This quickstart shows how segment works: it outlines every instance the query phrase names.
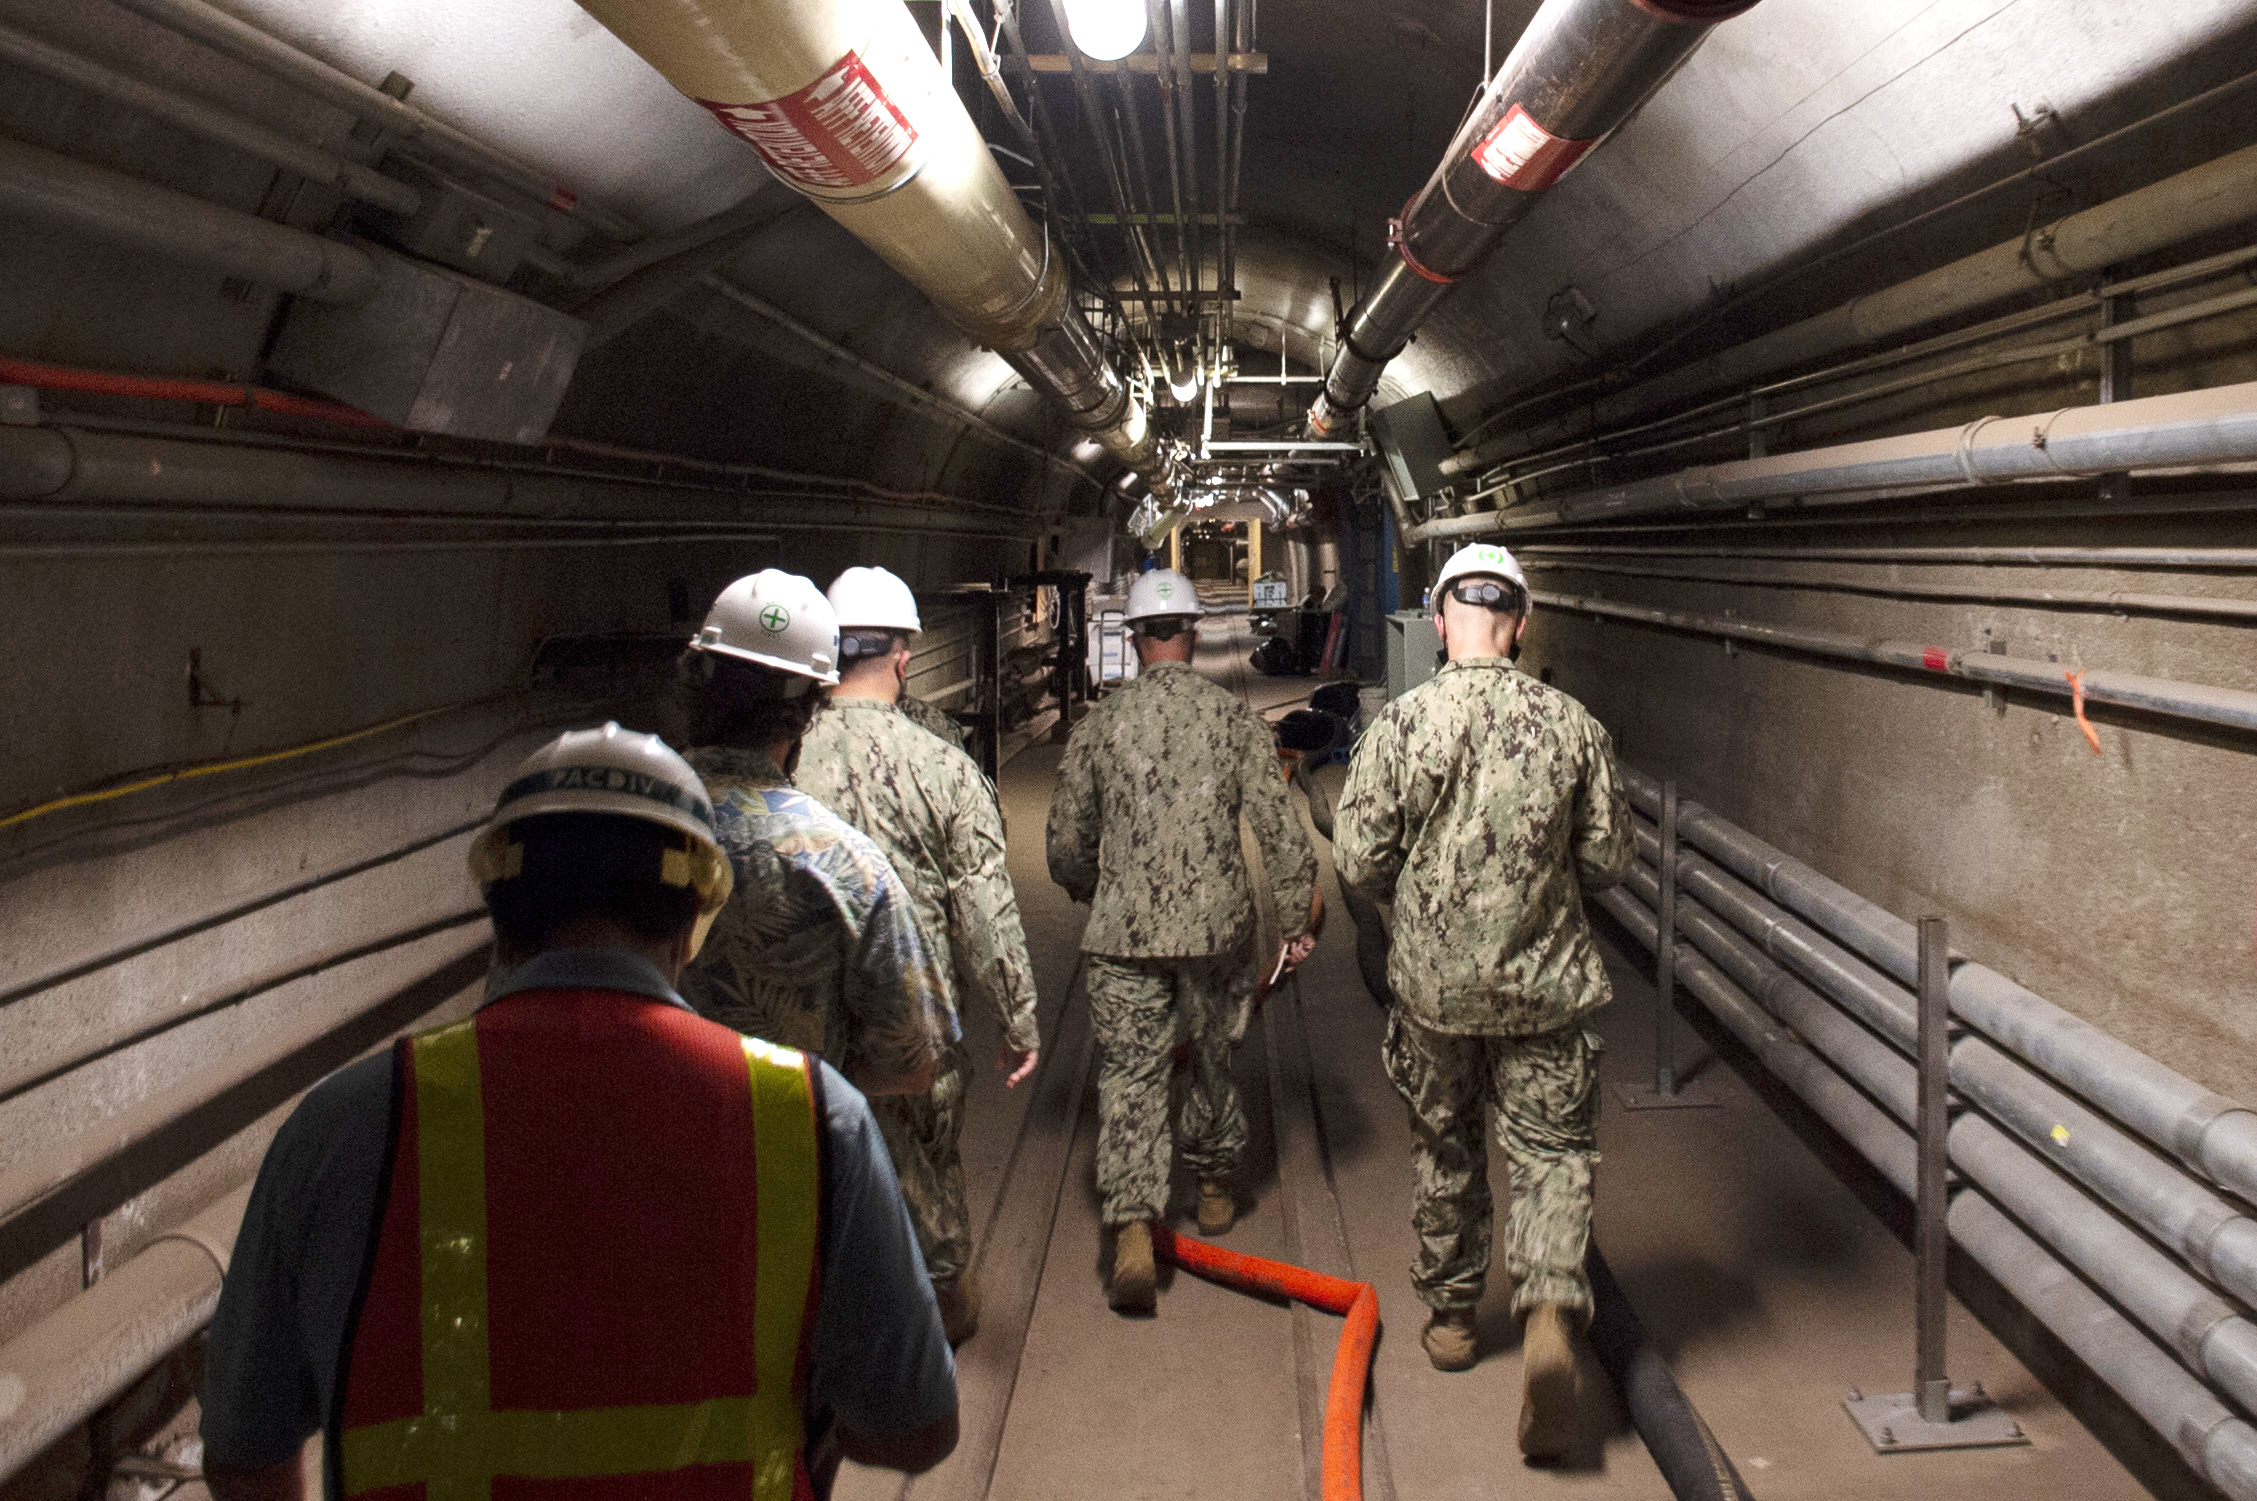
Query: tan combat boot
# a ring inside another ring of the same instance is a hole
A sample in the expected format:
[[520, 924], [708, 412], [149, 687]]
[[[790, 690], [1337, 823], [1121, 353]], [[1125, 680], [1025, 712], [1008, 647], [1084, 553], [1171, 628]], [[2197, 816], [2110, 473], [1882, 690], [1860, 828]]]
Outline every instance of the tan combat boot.
[[1522, 1452], [1531, 1462], [1550, 1463], [1564, 1459], [1574, 1440], [1579, 1377], [1573, 1342], [1572, 1316], [1557, 1304], [1537, 1304], [1526, 1316], [1522, 1351], [1525, 1383], [1518, 1437]]
[[1475, 1314], [1472, 1308], [1434, 1310], [1422, 1335], [1422, 1345], [1435, 1369], [1448, 1372], [1461, 1372], [1472, 1368], [1477, 1360]]
[[968, 1269], [958, 1277], [934, 1280], [933, 1286], [946, 1337], [952, 1347], [963, 1343], [977, 1333], [981, 1306], [979, 1291], [974, 1274]]
[[1153, 1313], [1156, 1308], [1156, 1270], [1150, 1225], [1142, 1221], [1120, 1227], [1117, 1233], [1112, 1270], [1108, 1288], [1108, 1302], [1115, 1311], [1125, 1313]]
[[1235, 1220], [1235, 1201], [1228, 1186], [1220, 1182], [1202, 1181], [1199, 1185], [1197, 1207], [1197, 1224], [1202, 1235], [1211, 1237], [1223, 1234], [1230, 1230]]

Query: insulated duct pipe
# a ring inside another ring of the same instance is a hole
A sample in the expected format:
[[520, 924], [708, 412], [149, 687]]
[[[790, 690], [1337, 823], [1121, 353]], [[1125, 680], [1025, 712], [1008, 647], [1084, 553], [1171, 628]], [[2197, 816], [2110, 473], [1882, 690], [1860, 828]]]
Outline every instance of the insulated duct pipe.
[[41, 73], [69, 85], [136, 110], [177, 129], [265, 161], [402, 216], [414, 215], [421, 207], [422, 195], [412, 186], [202, 101], [125, 76], [9, 26], [0, 25], [0, 59]]
[[1575, 492], [1523, 508], [1440, 519], [1410, 529], [1403, 540], [1414, 542], [1689, 511], [1709, 511], [1828, 495], [1858, 495], [2257, 461], [2257, 381], [2017, 417], [1986, 416], [1963, 426], [1688, 469], [1618, 486]]
[[1317, 435], [1333, 434], [1369, 401], [1386, 366], [1456, 282], [1480, 268], [1503, 235], [1553, 185], [1639, 107], [1719, 22], [1751, 8], [1757, 0], [1546, 0], [1463, 124], [1434, 173], [1388, 230], [1395, 256], [1344, 320], [1340, 345], [1308, 423]]
[[179, 1227], [165, 1233], [115, 1271], [29, 1327], [0, 1350], [0, 1480], [6, 1481], [53, 1443], [120, 1394], [208, 1323], [216, 1307], [251, 1189], [245, 1183]]
[[322, 301], [345, 303], [361, 301], [374, 294], [379, 276], [374, 259], [354, 247], [232, 209], [106, 168], [0, 137], [0, 217], [11, 215], [58, 225], [92, 238]]
[[573, 216], [617, 241], [640, 239], [640, 228], [620, 215], [580, 201], [574, 192], [537, 169], [263, 31], [204, 0], [118, 0], [128, 10], [345, 111], [398, 137], [409, 154], [435, 156], [514, 189], [556, 211]]
[[583, 7], [760, 154], [777, 177], [805, 196], [936, 302], [963, 331], [999, 353], [1037, 390], [1157, 491], [1172, 488], [1171, 466], [1149, 429], [1146, 412], [1108, 361], [1070, 297], [1063, 248], [1031, 223], [901, 0], [842, 0], [817, 6], [782, 0], [582, 0]]

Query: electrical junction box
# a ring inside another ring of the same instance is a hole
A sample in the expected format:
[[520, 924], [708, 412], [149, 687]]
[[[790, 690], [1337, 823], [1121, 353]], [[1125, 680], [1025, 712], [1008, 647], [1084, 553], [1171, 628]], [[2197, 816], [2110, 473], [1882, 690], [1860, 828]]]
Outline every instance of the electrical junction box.
[[1420, 685], [1435, 675], [1442, 646], [1431, 615], [1421, 612], [1395, 612], [1387, 616], [1385, 675], [1387, 697], [1391, 700]]
[[1092, 683], [1102, 687], [1118, 687], [1135, 678], [1139, 666], [1121, 609], [1106, 609], [1098, 612], [1091, 623], [1088, 635], [1088, 669]]
[[365, 221], [379, 237], [412, 255], [444, 264], [495, 284], [506, 282], [541, 240], [541, 221], [417, 161], [395, 155], [385, 160], [386, 173], [411, 183], [421, 194], [421, 206], [415, 214], [403, 216], [376, 209], [365, 210]]
[[1439, 409], [1431, 393], [1422, 393], [1371, 413], [1370, 429], [1386, 465], [1388, 479], [1407, 506], [1438, 493], [1445, 487], [1439, 466], [1453, 452]]
[[452, 270], [365, 247], [380, 263], [379, 287], [370, 299], [350, 306], [294, 299], [268, 362], [275, 375], [411, 430], [529, 445], [546, 437], [586, 340], [586, 324], [561, 312]]

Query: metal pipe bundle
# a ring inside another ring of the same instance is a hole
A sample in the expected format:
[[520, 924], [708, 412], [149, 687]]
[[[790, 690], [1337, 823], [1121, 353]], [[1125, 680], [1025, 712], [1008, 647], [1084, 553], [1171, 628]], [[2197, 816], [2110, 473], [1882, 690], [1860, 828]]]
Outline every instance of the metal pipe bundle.
[[[1971, 1104], [1946, 1137], [1951, 1160], [1968, 1180], [1948, 1214], [1952, 1236], [2217, 1486], [2233, 1497], [2257, 1497], [2257, 1431], [2242, 1414], [2257, 1410], [2257, 1325], [2247, 1312], [2257, 1291], [2257, 1219], [2133, 1134], [2203, 1098], [2214, 1103], [2210, 1126], [2248, 1114], [1978, 965], [1953, 965], [1952, 1009], [1976, 1029], [1951, 1046], [1950, 1083]], [[1911, 1192], [1914, 1016], [1902, 969], [1910, 927], [1695, 804], [1680, 804], [1681, 837], [1729, 865], [1681, 855], [1678, 970], [1694, 994], [1902, 1191]], [[1643, 860], [1623, 886], [1597, 899], [1649, 948], [1656, 942], [1659, 875]], [[2090, 1082], [2132, 1076], [2130, 1117], [2117, 1094], [2084, 1102], [2048, 1077], [2058, 1063]], [[1632, 799], [1651, 815], [1660, 798], [1656, 780], [1631, 771]], [[2001, 1034], [2077, 1040], [2025, 1057]], [[2231, 1132], [2190, 1139], [2229, 1168]], [[1654, 834], [1640, 830], [1646, 862], [1659, 850]]]

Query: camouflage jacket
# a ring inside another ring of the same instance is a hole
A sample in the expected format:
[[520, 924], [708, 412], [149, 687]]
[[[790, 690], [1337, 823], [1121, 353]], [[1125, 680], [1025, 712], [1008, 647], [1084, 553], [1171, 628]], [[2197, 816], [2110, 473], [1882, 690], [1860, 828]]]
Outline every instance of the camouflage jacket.
[[1233, 949], [1251, 933], [1256, 915], [1238, 827], [1242, 810], [1254, 834], [1288, 938], [1305, 930], [1315, 883], [1315, 860], [1282, 778], [1272, 735], [1262, 721], [1227, 691], [1184, 664], [1162, 662], [1104, 700], [1072, 731], [1047, 820], [1047, 857], [1052, 878], [1076, 900], [1093, 902], [1081, 944], [1084, 951], [1115, 957], [1203, 956]]
[[899, 710], [911, 723], [962, 751], [970, 752], [964, 728], [952, 715], [923, 700], [904, 692], [899, 699]]
[[[1016, 898], [1008, 873], [1001, 820], [981, 772], [963, 752], [920, 730], [890, 704], [864, 699], [834, 700], [819, 714], [803, 742], [796, 784], [878, 844], [914, 897], [919, 925], [944, 975], [995, 1007], [1006, 1041], [1019, 1050], [1037, 1046], [1036, 993]], [[952, 1016], [962, 1003], [951, 989]]]
[[1521, 673], [1502, 657], [1453, 662], [1389, 706], [1358, 743], [1335, 816], [1335, 862], [1340, 877], [1367, 897], [1395, 903], [1388, 980], [1411, 1018], [1434, 1030], [1461, 1035], [1529, 1035], [1549, 1031], [1612, 997], [1578, 890], [1613, 885], [1627, 870], [1634, 850], [1633, 824], [1607, 733], [1576, 700]]
[[792, 784], [765, 755], [712, 746], [687, 753], [712, 795], [720, 841], [734, 868], [736, 888], [698, 956], [681, 976], [680, 993], [698, 1012], [752, 1036], [816, 1052], [853, 1078], [906, 1075], [940, 1059], [957, 1034], [941, 970], [918, 927], [912, 896], [874, 843]]

